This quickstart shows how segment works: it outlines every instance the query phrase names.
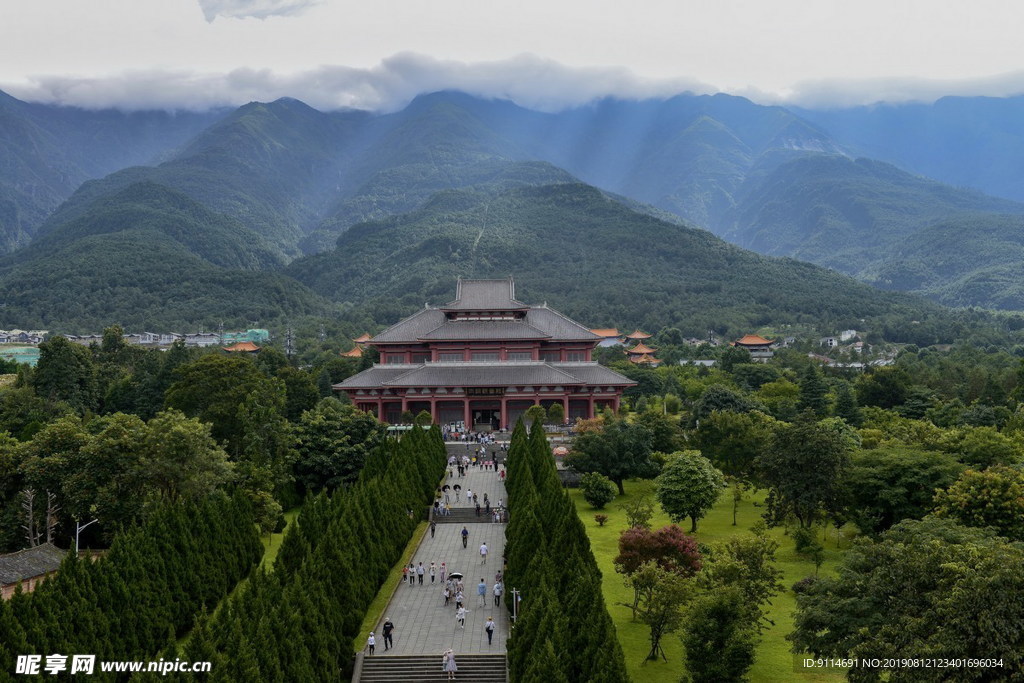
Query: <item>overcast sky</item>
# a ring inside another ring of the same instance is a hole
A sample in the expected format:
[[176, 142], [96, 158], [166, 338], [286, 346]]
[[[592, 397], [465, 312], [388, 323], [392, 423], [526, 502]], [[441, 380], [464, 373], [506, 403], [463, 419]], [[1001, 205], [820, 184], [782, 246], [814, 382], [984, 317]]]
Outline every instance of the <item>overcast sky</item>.
[[1024, 93], [1024, 42], [1020, 35], [1024, 5], [1017, 0], [633, 0], [280, 0], [6, 0], [0, 19], [0, 88], [20, 98], [90, 106], [198, 108], [293, 96], [324, 110], [345, 106], [386, 110], [399, 107], [418, 92], [457, 87], [480, 95], [510, 97], [524, 105], [552, 109], [605, 95], [662, 96], [682, 91], [739, 93], [761, 102], [793, 102], [815, 106], [934, 98], [947, 94], [1007, 95]]

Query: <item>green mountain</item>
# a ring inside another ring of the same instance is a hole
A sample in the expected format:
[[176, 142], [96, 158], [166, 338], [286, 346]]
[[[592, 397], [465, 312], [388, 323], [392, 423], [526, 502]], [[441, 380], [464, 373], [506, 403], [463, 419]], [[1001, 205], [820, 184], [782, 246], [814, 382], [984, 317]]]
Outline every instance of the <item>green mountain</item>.
[[205, 324], [209, 330], [219, 324], [244, 325], [255, 319], [265, 321], [288, 316], [327, 315], [332, 306], [287, 276], [272, 272], [256, 272], [282, 263], [281, 253], [236, 221], [210, 211], [183, 194], [147, 181], [97, 199], [75, 219], [48, 227], [47, 233], [25, 248], [0, 260], [0, 327], [31, 327], [58, 328], [64, 331], [94, 331], [116, 322], [133, 329], [191, 329]]
[[220, 111], [203, 113], [144, 111], [89, 110], [25, 103], [0, 91], [0, 254], [9, 252], [28, 243], [38, 227], [83, 181], [104, 176], [126, 166], [153, 162], [167, 155], [224, 114]]
[[920, 298], [883, 292], [852, 279], [810, 264], [758, 255], [726, 243], [708, 232], [667, 222], [628, 208], [595, 188], [577, 183], [511, 189], [495, 195], [458, 191], [441, 192], [417, 212], [354, 226], [342, 235], [335, 250], [298, 259], [287, 266], [285, 272], [317, 292], [340, 303], [367, 307], [380, 320], [395, 320], [426, 301], [442, 303], [450, 298], [454, 277], [516, 277], [522, 301], [548, 301], [554, 308], [591, 325], [637, 325], [654, 330], [673, 325], [690, 334], [703, 336], [708, 329], [734, 333], [767, 324], [806, 323], [823, 326], [862, 326], [861, 319], [871, 319], [875, 325], [910, 330], [909, 320], [919, 320], [916, 330], [926, 336], [944, 325], [931, 326], [928, 320], [941, 318], [941, 308]]
[[1021, 265], [1024, 261], [1024, 216], [981, 214], [960, 216], [922, 227], [907, 237], [902, 244], [895, 245], [891, 257], [863, 269], [861, 277], [875, 286], [892, 289], [917, 291], [950, 305], [967, 306], [983, 300], [996, 308], [1010, 310], [1024, 310], [1024, 284], [1021, 280]]
[[910, 171], [959, 187], [970, 187], [997, 196], [1024, 201], [1024, 109], [1024, 96], [1009, 97], [943, 97], [931, 103], [914, 102], [816, 110], [791, 108], [794, 113], [828, 131], [831, 136], [860, 155], [890, 162]]
[[991, 197], [972, 190], [957, 189], [929, 179], [911, 175], [888, 164], [871, 160], [819, 154], [795, 159], [778, 166], [759, 180], [751, 183], [740, 199], [738, 206], [723, 219], [719, 234], [735, 243], [762, 253], [789, 256], [827, 266], [857, 276], [897, 255], [906, 253], [907, 239], [917, 231], [940, 220], [958, 222], [964, 216], [963, 229], [971, 234], [978, 230], [978, 244], [989, 244], [983, 234], [987, 224], [973, 219], [976, 214], [986, 212], [1024, 214], [1024, 204]]

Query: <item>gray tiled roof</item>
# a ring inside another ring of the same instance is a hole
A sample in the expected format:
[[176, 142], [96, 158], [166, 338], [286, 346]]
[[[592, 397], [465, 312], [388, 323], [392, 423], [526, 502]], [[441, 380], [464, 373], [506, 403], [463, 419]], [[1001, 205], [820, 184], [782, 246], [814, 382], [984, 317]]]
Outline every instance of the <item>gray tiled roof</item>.
[[386, 343], [415, 342], [423, 335], [435, 329], [445, 322], [445, 316], [443, 312], [435, 308], [424, 308], [388, 328], [379, 334], [370, 339], [368, 343]]
[[553, 341], [596, 341], [601, 339], [586, 328], [563, 315], [547, 307], [530, 307], [522, 321], [448, 321], [440, 309], [424, 308], [385, 330], [371, 339], [368, 343], [415, 343], [419, 341], [469, 339], [475, 340], [486, 339], [504, 340], [515, 339], [547, 339]]
[[6, 555], [0, 555], [0, 584], [13, 584], [57, 570], [66, 554], [66, 552], [49, 543], [45, 543], [38, 546]]
[[531, 307], [526, 316], [526, 322], [535, 327], [547, 333], [554, 340], [568, 340], [597, 341], [602, 339], [594, 334], [590, 330], [558, 312], [544, 306], [545, 307]]
[[497, 340], [548, 339], [550, 335], [523, 321], [445, 321], [436, 328], [420, 336], [421, 340]]
[[595, 362], [586, 362], [582, 363], [550, 363], [553, 367], [577, 377], [580, 381], [588, 385], [635, 385], [636, 382], [610, 369]]
[[633, 381], [596, 363], [549, 363], [534, 361], [494, 361], [496, 362], [428, 363], [412, 365], [377, 365], [334, 386], [335, 389], [364, 389], [390, 387], [410, 388], [415, 387], [518, 386], [527, 385], [553, 386], [600, 385], [635, 385]]
[[511, 278], [498, 280], [488, 279], [458, 279], [456, 293], [456, 300], [449, 303], [442, 307], [447, 310], [492, 311], [526, 308], [528, 306], [514, 299], [514, 282]]

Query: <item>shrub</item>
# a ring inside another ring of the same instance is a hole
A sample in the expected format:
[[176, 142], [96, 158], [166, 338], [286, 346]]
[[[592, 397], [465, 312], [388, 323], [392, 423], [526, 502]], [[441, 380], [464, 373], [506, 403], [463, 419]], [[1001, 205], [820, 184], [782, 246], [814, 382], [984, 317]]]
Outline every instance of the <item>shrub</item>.
[[605, 505], [611, 502], [615, 499], [617, 490], [615, 484], [607, 477], [598, 473], [586, 473], [581, 476], [580, 485], [585, 500], [593, 507], [597, 509], [603, 509]]
[[608, 515], [604, 514], [597, 514], [594, 518], [600, 527], [603, 527], [608, 520]]

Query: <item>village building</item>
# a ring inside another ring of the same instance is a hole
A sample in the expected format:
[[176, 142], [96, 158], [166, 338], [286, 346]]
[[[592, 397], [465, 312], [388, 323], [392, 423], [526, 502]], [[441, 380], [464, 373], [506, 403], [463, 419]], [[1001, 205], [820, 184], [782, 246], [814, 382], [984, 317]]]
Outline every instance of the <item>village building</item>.
[[764, 338], [754, 334], [747, 334], [740, 339], [731, 343], [731, 345], [739, 348], [743, 348], [749, 351], [754, 362], [767, 362], [775, 355], [771, 348], [775, 341]]
[[638, 329], [635, 330], [635, 331], [625, 336], [624, 339], [626, 343], [635, 342], [641, 342], [645, 340], [649, 339], [653, 336]]
[[20, 583], [24, 592], [31, 592], [42, 580], [56, 572], [67, 553], [48, 542], [40, 545], [13, 553], [0, 555], [0, 598], [9, 599], [14, 593]]
[[334, 391], [345, 392], [357, 407], [393, 424], [401, 422], [402, 413], [427, 411], [435, 423], [462, 423], [466, 429], [481, 431], [512, 427], [530, 406], [561, 404], [567, 420], [593, 417], [606, 407], [618, 410], [623, 390], [636, 383], [592, 360], [592, 351], [602, 339], [587, 328], [544, 305], [534, 307], [516, 300], [513, 278], [498, 280], [457, 280], [455, 300], [442, 306], [428, 306], [366, 341], [380, 353], [380, 363], [334, 386]]

